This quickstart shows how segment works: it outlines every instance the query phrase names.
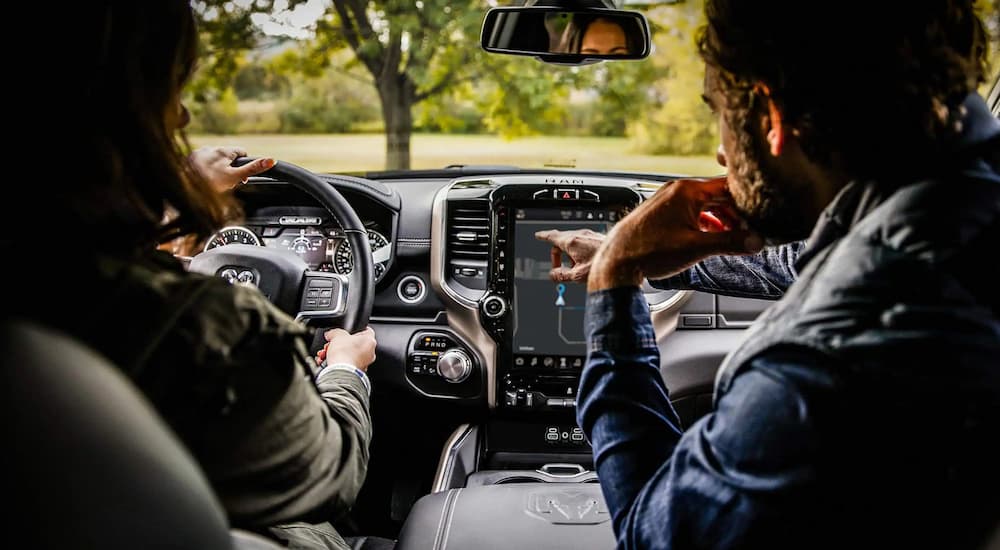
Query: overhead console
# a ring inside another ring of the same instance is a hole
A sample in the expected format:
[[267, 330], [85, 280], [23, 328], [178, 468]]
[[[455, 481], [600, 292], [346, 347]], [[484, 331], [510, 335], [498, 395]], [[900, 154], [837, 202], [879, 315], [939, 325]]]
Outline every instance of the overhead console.
[[[489, 406], [500, 411], [572, 411], [586, 354], [584, 327], [586, 288], [581, 284], [551, 282], [552, 246], [536, 238], [537, 231], [586, 229], [605, 234], [642, 200], [635, 183], [612, 178], [565, 178], [511, 176], [489, 179], [460, 180], [442, 191], [435, 205], [434, 243], [444, 243], [432, 249], [432, 279], [448, 307], [450, 326], [475, 345], [486, 361]], [[563, 265], [572, 265], [567, 257], [562, 256]]]

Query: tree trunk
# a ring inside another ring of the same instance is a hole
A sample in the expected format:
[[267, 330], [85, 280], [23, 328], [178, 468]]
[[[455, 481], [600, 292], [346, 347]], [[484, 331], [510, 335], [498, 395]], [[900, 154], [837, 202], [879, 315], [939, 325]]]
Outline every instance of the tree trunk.
[[412, 109], [416, 99], [415, 88], [405, 76], [398, 75], [378, 85], [386, 136], [386, 170], [409, 170], [411, 165], [410, 140], [413, 128]]

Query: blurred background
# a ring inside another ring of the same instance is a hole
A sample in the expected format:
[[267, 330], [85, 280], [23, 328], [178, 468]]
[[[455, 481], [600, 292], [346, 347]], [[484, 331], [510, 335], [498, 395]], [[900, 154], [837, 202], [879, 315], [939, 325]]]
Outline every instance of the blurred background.
[[[702, 18], [703, 0], [679, 2], [626, 2], [625, 8], [644, 12], [653, 32], [654, 51], [648, 59], [574, 67], [548, 65], [530, 58], [485, 54], [478, 45], [484, 12], [498, 3], [481, 0], [207, 0], [193, 2], [203, 36], [200, 65], [185, 101], [194, 118], [188, 132], [192, 145], [242, 145], [253, 155], [267, 155], [323, 172], [352, 172], [416, 168], [439, 168], [456, 164], [500, 164], [527, 167], [564, 167], [700, 175], [716, 174], [717, 123], [701, 100], [703, 68], [693, 42]], [[1000, 0], [978, 0], [992, 36], [990, 55], [993, 78], [1000, 69]]]

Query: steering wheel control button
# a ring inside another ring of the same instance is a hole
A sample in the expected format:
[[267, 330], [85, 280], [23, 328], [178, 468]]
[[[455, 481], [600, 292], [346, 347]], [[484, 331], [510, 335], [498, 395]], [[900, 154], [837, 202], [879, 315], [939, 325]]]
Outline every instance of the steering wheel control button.
[[427, 293], [427, 288], [426, 284], [420, 277], [413, 275], [409, 275], [402, 278], [397, 285], [397, 295], [400, 300], [407, 304], [417, 304], [423, 301]]
[[236, 282], [238, 276], [238, 272], [234, 269], [228, 268], [222, 271], [219, 275], [222, 279], [226, 280], [228, 283], [232, 284]]
[[248, 270], [244, 270], [237, 275], [237, 279], [239, 283], [246, 285], [254, 285], [256, 281], [256, 278], [253, 272]]
[[501, 296], [492, 295], [483, 300], [483, 311], [488, 318], [495, 319], [501, 317], [506, 312], [507, 308], [506, 302]]
[[472, 369], [472, 363], [471, 359], [466, 352], [458, 349], [453, 349], [447, 351], [440, 356], [437, 361], [437, 368], [438, 374], [448, 382], [453, 383], [460, 383], [464, 381], [471, 375]]
[[340, 277], [335, 275], [326, 276], [322, 275], [312, 275], [307, 278], [303, 296], [301, 311], [306, 312], [335, 312], [341, 308], [343, 299], [341, 281], [334, 277]]

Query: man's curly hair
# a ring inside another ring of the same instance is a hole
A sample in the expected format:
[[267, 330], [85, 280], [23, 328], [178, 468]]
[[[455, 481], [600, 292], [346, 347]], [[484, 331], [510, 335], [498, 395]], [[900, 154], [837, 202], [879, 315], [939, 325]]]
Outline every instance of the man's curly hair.
[[735, 128], [745, 127], [754, 106], [758, 83], [765, 85], [789, 126], [797, 131], [806, 154], [815, 162], [840, 169], [852, 177], [871, 176], [913, 168], [918, 171], [939, 160], [949, 149], [949, 143], [961, 130], [962, 102], [986, 77], [987, 34], [971, 0], [842, 0], [822, 2], [795, 0], [752, 1], [740, 0], [706, 0], [707, 25], [699, 31], [698, 48], [707, 64], [719, 70], [718, 85], [725, 95], [727, 120]]

